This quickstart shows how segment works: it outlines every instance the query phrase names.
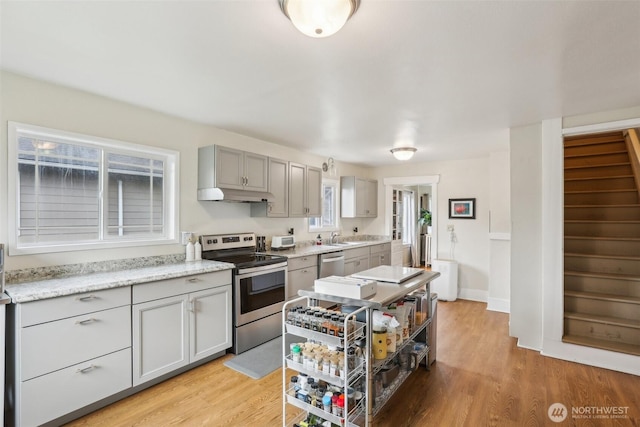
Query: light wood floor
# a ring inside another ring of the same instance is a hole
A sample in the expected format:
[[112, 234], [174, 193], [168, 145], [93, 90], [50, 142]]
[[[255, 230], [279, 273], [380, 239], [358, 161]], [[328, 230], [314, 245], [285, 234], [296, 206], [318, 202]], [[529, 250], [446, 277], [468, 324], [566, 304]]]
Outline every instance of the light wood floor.
[[[547, 426], [553, 425], [602, 426], [640, 426], [640, 377], [541, 356], [538, 352], [517, 348], [515, 339], [508, 337], [508, 314], [486, 311], [486, 304], [461, 300], [438, 303], [438, 337], [437, 360], [430, 372], [421, 368], [409, 378], [374, 421], [375, 426]], [[73, 422], [70, 426], [158, 426], [173, 425], [196, 426], [281, 426], [281, 371], [277, 371], [260, 380], [253, 380], [223, 366], [226, 356]], [[549, 406], [556, 402], [564, 404], [570, 413], [572, 407], [627, 407], [628, 418], [613, 420], [569, 418], [561, 424], [551, 422], [547, 414]]]

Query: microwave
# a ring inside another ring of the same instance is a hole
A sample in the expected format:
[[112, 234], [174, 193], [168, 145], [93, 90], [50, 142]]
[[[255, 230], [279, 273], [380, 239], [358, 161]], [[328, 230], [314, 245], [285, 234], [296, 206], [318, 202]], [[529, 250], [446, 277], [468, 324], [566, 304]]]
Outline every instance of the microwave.
[[295, 247], [295, 237], [291, 235], [285, 236], [272, 236], [271, 249], [286, 249]]

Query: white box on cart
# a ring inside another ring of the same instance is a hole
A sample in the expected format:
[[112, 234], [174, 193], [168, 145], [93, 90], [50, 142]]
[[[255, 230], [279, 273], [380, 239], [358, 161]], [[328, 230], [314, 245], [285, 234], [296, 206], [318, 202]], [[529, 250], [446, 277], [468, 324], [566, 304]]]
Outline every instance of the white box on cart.
[[318, 293], [354, 299], [363, 299], [376, 294], [377, 290], [377, 282], [372, 280], [354, 278], [352, 277], [329, 276], [321, 279], [316, 279], [314, 283], [314, 291]]

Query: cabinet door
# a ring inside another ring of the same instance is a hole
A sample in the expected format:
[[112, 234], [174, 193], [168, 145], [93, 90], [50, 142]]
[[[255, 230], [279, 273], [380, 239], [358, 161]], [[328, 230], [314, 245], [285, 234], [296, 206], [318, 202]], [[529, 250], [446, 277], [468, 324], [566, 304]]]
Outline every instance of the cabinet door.
[[228, 285], [189, 294], [189, 312], [190, 322], [189, 326], [190, 336], [190, 359], [191, 363], [232, 347], [232, 285]]
[[367, 217], [377, 217], [378, 193], [378, 182], [375, 180], [367, 180], [365, 185], [366, 189], [366, 198], [365, 213]]
[[216, 186], [220, 188], [239, 189], [244, 189], [244, 152], [242, 151], [220, 146], [216, 146], [215, 151], [215, 163]]
[[322, 203], [321, 199], [322, 195], [322, 173], [321, 169], [312, 167], [307, 167], [307, 216], [312, 217], [317, 217], [322, 215]]
[[367, 201], [368, 181], [360, 178], [356, 178], [355, 186], [356, 188], [355, 195], [356, 217], [364, 217], [368, 216], [367, 207]]
[[189, 363], [188, 330], [187, 294], [133, 305], [133, 385], [135, 386], [184, 366]]
[[306, 290], [313, 291], [314, 287], [314, 282], [317, 277], [317, 268], [314, 264], [314, 266], [291, 271], [288, 272], [287, 288], [287, 292], [286, 296], [287, 300], [298, 297], [298, 290]]
[[267, 156], [246, 152], [244, 154], [244, 175], [245, 179], [244, 186], [244, 190], [259, 191], [268, 191], [268, 184], [269, 160]]
[[269, 158], [269, 191], [275, 196], [274, 200], [268, 202], [267, 213], [268, 217], [289, 217], [289, 164], [287, 161]]
[[305, 189], [307, 185], [306, 182], [306, 166], [294, 163], [290, 163], [289, 184], [289, 217], [306, 217], [306, 201], [305, 199], [306, 193]]

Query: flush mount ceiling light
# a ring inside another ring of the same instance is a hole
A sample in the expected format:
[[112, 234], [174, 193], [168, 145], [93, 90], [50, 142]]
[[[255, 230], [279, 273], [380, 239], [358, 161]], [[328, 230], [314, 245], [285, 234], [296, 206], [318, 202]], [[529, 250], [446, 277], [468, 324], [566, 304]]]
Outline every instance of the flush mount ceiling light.
[[394, 148], [390, 150], [391, 152], [397, 160], [409, 160], [414, 154], [417, 150], [417, 148], [413, 147], [397, 147], [399, 148]]
[[316, 38], [327, 37], [334, 34], [342, 28], [346, 22], [355, 12], [359, 8], [360, 0], [279, 0], [280, 6], [284, 14], [291, 20], [293, 24], [299, 31], [308, 36]]

